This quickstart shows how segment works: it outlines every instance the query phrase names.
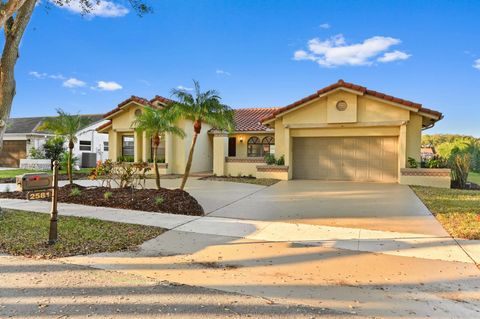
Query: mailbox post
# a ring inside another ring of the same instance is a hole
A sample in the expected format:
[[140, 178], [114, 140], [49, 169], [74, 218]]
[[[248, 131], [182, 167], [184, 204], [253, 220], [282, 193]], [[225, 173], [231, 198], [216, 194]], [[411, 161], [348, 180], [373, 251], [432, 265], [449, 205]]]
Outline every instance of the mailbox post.
[[57, 241], [58, 235], [57, 227], [58, 213], [57, 205], [58, 191], [58, 175], [59, 163], [56, 159], [53, 163], [53, 169], [52, 192], [52, 200], [50, 221], [49, 238], [49, 244], [53, 244]]
[[47, 173], [30, 173], [21, 175], [16, 177], [17, 191], [23, 192], [27, 191], [27, 199], [31, 200], [34, 199], [43, 199], [52, 198], [50, 222], [49, 237], [48, 244], [54, 244], [57, 240], [58, 236], [57, 227], [58, 211], [57, 207], [58, 189], [58, 178], [59, 162], [54, 160], [53, 165], [53, 176]]

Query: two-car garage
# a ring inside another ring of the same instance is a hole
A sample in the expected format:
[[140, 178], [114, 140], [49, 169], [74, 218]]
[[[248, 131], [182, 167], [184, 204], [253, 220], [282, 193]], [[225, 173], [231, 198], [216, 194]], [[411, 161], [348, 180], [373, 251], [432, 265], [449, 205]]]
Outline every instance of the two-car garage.
[[365, 136], [361, 137], [292, 137], [292, 149], [293, 179], [310, 179], [354, 181], [388, 182], [397, 182], [398, 166], [398, 136]]

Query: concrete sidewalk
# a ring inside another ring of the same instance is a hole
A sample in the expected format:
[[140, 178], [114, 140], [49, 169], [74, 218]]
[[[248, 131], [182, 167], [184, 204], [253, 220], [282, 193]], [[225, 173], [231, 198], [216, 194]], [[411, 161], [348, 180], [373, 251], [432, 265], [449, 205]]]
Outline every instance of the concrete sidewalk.
[[[164, 227], [171, 230], [143, 244], [138, 251], [109, 253], [63, 258], [61, 262], [136, 275], [157, 280], [208, 288], [266, 298], [272, 302], [323, 308], [367, 316], [397, 318], [401, 317], [424, 318], [476, 318], [480, 312], [480, 273], [476, 265], [455, 241], [449, 237], [318, 225], [300, 224], [276, 221], [262, 221], [215, 217], [197, 217], [84, 206], [59, 203], [60, 218], [66, 215], [96, 218], [106, 220]], [[48, 213], [49, 202], [0, 199], [0, 207]], [[474, 244], [468, 241], [468, 247], [478, 247]]]
[[[470, 255], [451, 237], [380, 231], [356, 228], [338, 227], [268, 221], [261, 221], [214, 217], [207, 216], [203, 217], [146, 212], [111, 208], [86, 206], [82, 205], [59, 203], [59, 216], [72, 216], [93, 218], [110, 221], [153, 226], [184, 232], [218, 236], [224, 236], [269, 242], [297, 242], [305, 245], [338, 248], [354, 251], [371, 252], [399, 256], [469, 263], [480, 263], [479, 242], [472, 244], [468, 241], [462, 241]], [[50, 202], [9, 199], [0, 199], [0, 206], [4, 208], [17, 209], [36, 212], [48, 213], [50, 209]]]

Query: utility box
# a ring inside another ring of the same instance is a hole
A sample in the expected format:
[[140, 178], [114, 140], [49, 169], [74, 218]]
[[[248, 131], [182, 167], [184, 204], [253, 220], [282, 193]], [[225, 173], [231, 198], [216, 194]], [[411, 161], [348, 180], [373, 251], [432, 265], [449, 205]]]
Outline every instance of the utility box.
[[52, 175], [45, 173], [27, 173], [22, 175], [16, 176], [16, 191], [31, 191], [36, 190], [47, 189], [52, 187]]
[[91, 168], [96, 167], [96, 158], [97, 154], [95, 153], [91, 153], [83, 152], [82, 155], [81, 163], [81, 167], [86, 168]]

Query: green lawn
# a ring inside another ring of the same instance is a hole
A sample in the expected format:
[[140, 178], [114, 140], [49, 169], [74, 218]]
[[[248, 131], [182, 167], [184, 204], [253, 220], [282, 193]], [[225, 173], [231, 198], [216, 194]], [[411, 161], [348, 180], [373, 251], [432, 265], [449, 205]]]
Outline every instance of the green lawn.
[[14, 169], [12, 170], [1, 170], [0, 173], [0, 178], [13, 178], [17, 176], [17, 175], [21, 175], [25, 173], [38, 172], [40, 171], [36, 171], [24, 169]]
[[110, 252], [133, 249], [147, 240], [154, 238], [163, 233], [164, 229], [155, 227], [110, 222], [86, 218], [59, 216], [58, 227], [59, 241], [53, 245], [48, 245], [49, 215], [45, 214], [10, 210], [4, 210], [0, 215], [0, 252], [15, 255], [20, 255], [29, 257], [52, 258], [106, 252]]
[[475, 183], [480, 185], [480, 173], [478, 173], [470, 172], [468, 177], [468, 181]]
[[453, 237], [471, 239], [480, 239], [480, 191], [449, 189], [432, 188], [428, 187], [412, 186], [412, 188], [419, 197], [440, 222], [443, 226]]
[[[17, 176], [17, 175], [21, 175], [25, 173], [42, 172], [52, 172], [50, 171], [35, 170], [21, 169], [13, 169], [11, 170], [0, 170], [0, 178], [13, 178]], [[82, 168], [78, 171], [74, 171], [74, 173], [88, 174], [90, 173], [92, 169], [90, 168]], [[66, 170], [60, 170], [59, 173], [60, 174], [66, 175]]]

